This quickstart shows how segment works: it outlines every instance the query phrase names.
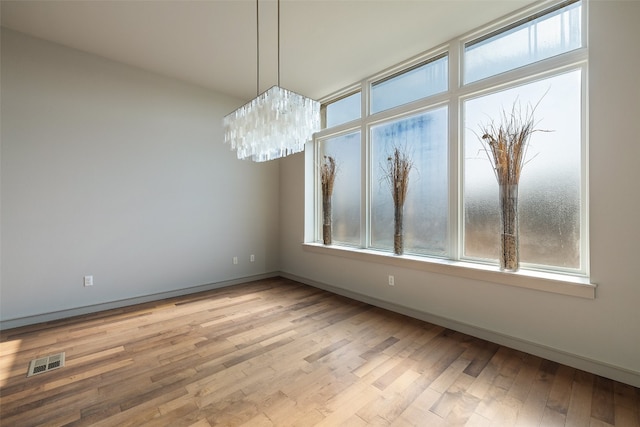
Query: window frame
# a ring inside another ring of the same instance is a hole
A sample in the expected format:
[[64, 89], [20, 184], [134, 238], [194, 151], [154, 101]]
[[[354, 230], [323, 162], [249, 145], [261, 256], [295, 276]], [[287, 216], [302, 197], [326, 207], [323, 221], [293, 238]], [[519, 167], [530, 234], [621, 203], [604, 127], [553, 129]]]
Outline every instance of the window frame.
[[[351, 86], [342, 90], [339, 94], [334, 96], [329, 102], [322, 102], [320, 110], [321, 124], [321, 128], [323, 129], [327, 128], [326, 124], [328, 120], [327, 119], [328, 106], [331, 104], [336, 103], [359, 93], [362, 98], [362, 96], [360, 85], [356, 86]], [[338, 127], [344, 124], [355, 123], [361, 120], [363, 112], [361, 109], [360, 113], [360, 117], [352, 120], [349, 120], [334, 126], [332, 128]], [[361, 100], [362, 105], [362, 99]]]
[[[367, 160], [369, 165], [369, 174], [367, 178], [369, 186], [366, 210], [368, 215], [368, 223], [365, 249], [384, 252], [388, 250], [380, 248], [373, 248], [371, 242], [371, 213], [372, 215], [371, 202], [372, 193], [371, 184], [371, 176], [373, 169], [378, 165], [373, 165], [370, 147], [372, 143], [372, 129], [377, 126], [382, 126], [393, 122], [411, 118], [415, 116], [428, 113], [443, 108], [447, 108], [447, 114], [449, 117], [449, 105], [445, 102], [436, 102], [423, 105], [418, 108], [400, 114], [381, 117], [374, 121], [370, 121], [366, 127], [368, 134], [367, 146], [368, 152]], [[441, 255], [422, 253], [405, 249], [405, 253], [409, 255], [420, 256], [431, 258], [448, 259], [449, 255]], [[445, 232], [448, 237], [445, 246], [445, 253], [450, 253], [450, 240], [451, 228], [448, 219]], [[450, 206], [451, 193], [448, 190], [447, 194], [449, 199], [448, 204]], [[449, 163], [447, 167], [448, 172], [446, 177], [450, 178]], [[449, 126], [450, 120], [449, 118], [446, 126]], [[392, 246], [388, 251], [392, 251]], [[446, 130], [448, 135], [449, 129]]]
[[[475, 30], [375, 75], [321, 100], [323, 104], [339, 99], [341, 94], [361, 91], [361, 119], [319, 131], [306, 151], [306, 179], [313, 183], [313, 191], [305, 190], [305, 223], [304, 249], [313, 252], [445, 274], [454, 276], [587, 298], [595, 298], [595, 286], [589, 278], [588, 171], [588, 52], [587, 24], [588, 2], [582, 0], [582, 47], [568, 52], [472, 82], [463, 83], [465, 44], [523, 21], [530, 16], [553, 10], [566, 1], [537, 3]], [[516, 272], [502, 272], [495, 264], [472, 261], [463, 257], [464, 221], [462, 215], [464, 202], [463, 185], [463, 114], [464, 100], [553, 76], [575, 69], [581, 69], [582, 120], [581, 151], [581, 185], [580, 242], [581, 270], [555, 268], [551, 269], [536, 268], [525, 264]], [[445, 258], [428, 255], [398, 255], [370, 248], [370, 211], [371, 183], [370, 134], [372, 126], [442, 106], [448, 106], [448, 122], [449, 218], [447, 229], [449, 255]], [[315, 141], [359, 130], [361, 138], [361, 172], [362, 176], [360, 200], [360, 247], [321, 245], [321, 205], [319, 201], [319, 185], [313, 159], [317, 158], [319, 145]], [[372, 114], [370, 100], [372, 85], [443, 55], [448, 55], [449, 82], [447, 91]]]
[[[566, 268], [557, 266], [550, 268], [520, 261], [520, 267], [530, 271], [534, 270], [587, 277], [589, 273], [588, 252], [588, 228], [587, 223], [588, 215], [588, 184], [587, 141], [586, 137], [587, 127], [585, 101], [581, 106], [581, 164], [580, 199], [583, 206], [580, 210], [580, 245], [581, 265], [580, 269]], [[586, 59], [570, 64], [564, 64], [560, 67], [551, 69], [541, 73], [521, 78], [500, 86], [484, 87], [477, 91], [460, 95], [460, 125], [459, 129], [460, 135], [459, 150], [464, 150], [463, 130], [462, 125], [464, 121], [463, 113], [464, 101], [471, 99], [492, 94], [515, 87], [558, 76], [568, 72], [581, 71], [581, 97], [586, 101], [586, 88], [587, 78]], [[459, 247], [457, 259], [474, 263], [493, 265], [492, 263], [479, 260], [472, 257], [465, 257], [463, 253], [465, 236], [464, 215], [460, 214], [458, 228], [458, 243]], [[460, 172], [458, 176], [460, 180], [459, 209], [462, 214], [464, 208], [464, 186], [462, 182], [464, 178], [463, 156], [460, 156]]]
[[[502, 33], [508, 34], [520, 26], [556, 12], [573, 4], [580, 3], [583, 8], [581, 27], [582, 29], [581, 40], [582, 44], [581, 48], [585, 48], [587, 43], [586, 20], [586, 1], [576, 0], [559, 0], [552, 3], [543, 3], [537, 7], [535, 6], [526, 13], [522, 13], [516, 16], [498, 21], [490, 26], [483, 27], [478, 31], [471, 33], [465, 37], [461, 38], [462, 41], [460, 55], [463, 56], [467, 45], [471, 46], [482, 43]], [[465, 86], [472, 83], [486, 79], [487, 77], [478, 79], [465, 83], [463, 66], [460, 69], [460, 84]], [[554, 55], [543, 59], [519, 66], [516, 68], [527, 68], [536, 63], [559, 55]], [[512, 70], [506, 70], [493, 75], [500, 75]], [[565, 55], [566, 53], [558, 54]]]
[[423, 100], [438, 95], [449, 92], [449, 78], [444, 84], [448, 87], [443, 91], [439, 92], [419, 98], [415, 100], [406, 102], [399, 104], [394, 107], [385, 108], [375, 112], [371, 112], [373, 101], [372, 97], [375, 86], [395, 79], [422, 67], [436, 62], [443, 59], [447, 59], [447, 68], [449, 71], [449, 51], [446, 49], [443, 50], [439, 49], [440, 53], [423, 56], [420, 56], [421, 60], [412, 61], [412, 64], [394, 72], [387, 72], [377, 78], [368, 80], [368, 89], [369, 101], [367, 107], [368, 113], [374, 115], [390, 110], [394, 110], [402, 106]]
[[[319, 162], [321, 158], [321, 142], [343, 136], [358, 132], [360, 133], [360, 145], [362, 146], [363, 136], [361, 126], [355, 125], [357, 121], [350, 121], [335, 127], [341, 130], [329, 133], [320, 137], [314, 138], [313, 145], [313, 159], [314, 181], [313, 197], [314, 203], [314, 241], [322, 240], [322, 187], [317, 173]], [[362, 245], [353, 245], [345, 243], [335, 246], [341, 246], [353, 248], [358, 248]], [[360, 241], [361, 243], [363, 230], [362, 223], [360, 220]], [[360, 217], [362, 218], [363, 210], [360, 204]], [[305, 148], [305, 152], [310, 151]], [[360, 158], [362, 161], [362, 152]], [[361, 179], [362, 177], [362, 168], [361, 170]], [[305, 234], [305, 243], [307, 240]]]

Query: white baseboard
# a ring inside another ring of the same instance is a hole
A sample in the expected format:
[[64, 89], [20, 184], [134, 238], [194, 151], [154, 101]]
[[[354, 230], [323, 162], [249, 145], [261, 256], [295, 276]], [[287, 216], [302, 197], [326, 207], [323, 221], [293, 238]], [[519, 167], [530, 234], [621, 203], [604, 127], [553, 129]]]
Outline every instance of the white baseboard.
[[279, 272], [271, 272], [252, 276], [218, 282], [170, 291], [130, 298], [109, 302], [75, 308], [0, 321], [0, 330], [4, 330], [29, 325], [67, 318], [112, 309], [118, 308], [180, 296], [216, 289], [268, 278], [280, 276]]
[[280, 276], [356, 300], [467, 334], [479, 338], [579, 369], [640, 388], [640, 373], [529, 341], [482, 328], [452, 319], [423, 312], [363, 294], [358, 293], [303, 277], [283, 272], [272, 272], [263, 274], [159, 293], [88, 306], [0, 321], [0, 329], [3, 330], [60, 319], [169, 298], [246, 283], [251, 281], [265, 279]]
[[547, 346], [500, 333], [448, 318], [430, 314], [363, 294], [351, 291], [321, 282], [287, 273], [281, 272], [280, 276], [337, 294], [382, 308], [444, 327], [511, 348], [559, 363], [640, 388], [640, 373], [575, 354], [570, 353]]

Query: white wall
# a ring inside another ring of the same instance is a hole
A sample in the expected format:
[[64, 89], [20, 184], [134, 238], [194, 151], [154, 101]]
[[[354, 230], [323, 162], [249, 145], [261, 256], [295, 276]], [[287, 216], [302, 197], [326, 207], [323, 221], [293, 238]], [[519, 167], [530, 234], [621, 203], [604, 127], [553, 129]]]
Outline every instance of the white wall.
[[[589, 5], [590, 51], [589, 83], [590, 197], [591, 280], [598, 285], [595, 300], [585, 299], [394, 267], [304, 251], [302, 246], [304, 222], [304, 156], [294, 156], [281, 163], [281, 270], [292, 277], [386, 305], [472, 333], [640, 386], [640, 276], [638, 259], [640, 198], [637, 186], [640, 181], [640, 92], [637, 79], [640, 62], [637, 47], [640, 31], [636, 21], [640, 15], [640, 2], [591, 1]], [[387, 274], [395, 275], [395, 288], [387, 285]]]
[[[279, 269], [278, 228], [278, 162], [258, 164], [238, 160], [222, 139], [221, 118], [243, 102], [204, 89], [3, 29], [1, 75], [1, 201], [2, 261], [0, 296], [2, 321], [55, 312], [272, 273]], [[94, 288], [83, 288], [84, 275], [94, 275]], [[240, 264], [233, 266], [231, 257], [238, 256]], [[255, 254], [257, 260], [250, 264], [248, 255]]]

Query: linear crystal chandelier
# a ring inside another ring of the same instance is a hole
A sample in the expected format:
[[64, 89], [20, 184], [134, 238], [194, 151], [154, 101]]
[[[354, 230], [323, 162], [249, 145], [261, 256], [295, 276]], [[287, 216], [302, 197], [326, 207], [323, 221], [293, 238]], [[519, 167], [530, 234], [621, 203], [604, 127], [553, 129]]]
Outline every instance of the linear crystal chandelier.
[[[224, 117], [223, 122], [225, 143], [230, 143], [232, 149], [236, 150], [238, 159], [245, 159], [249, 158], [257, 162], [267, 161], [303, 151], [306, 142], [311, 140], [313, 133], [320, 129], [320, 103], [314, 100], [280, 87], [280, 1], [278, 1], [278, 84], [260, 94], [256, 98]], [[259, 16], [258, 0], [256, 0], [257, 70], [257, 92], [259, 92]]]

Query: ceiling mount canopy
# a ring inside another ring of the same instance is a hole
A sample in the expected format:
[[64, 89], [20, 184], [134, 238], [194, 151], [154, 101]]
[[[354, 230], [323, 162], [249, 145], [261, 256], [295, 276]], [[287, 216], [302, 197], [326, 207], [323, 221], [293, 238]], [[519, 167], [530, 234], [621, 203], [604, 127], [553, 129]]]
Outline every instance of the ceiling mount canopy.
[[267, 161], [303, 151], [306, 142], [311, 140], [313, 133], [320, 129], [320, 104], [316, 101], [296, 93], [280, 87], [280, 0], [277, 1], [278, 33], [277, 50], [278, 54], [277, 75], [277, 84], [261, 94], [259, 92], [259, 73], [260, 69], [259, 58], [259, 0], [256, 0], [256, 38], [257, 42], [256, 57], [257, 79], [256, 98], [224, 117], [223, 122], [225, 143], [230, 143], [232, 149], [236, 150], [239, 159], [250, 159], [257, 162]]

